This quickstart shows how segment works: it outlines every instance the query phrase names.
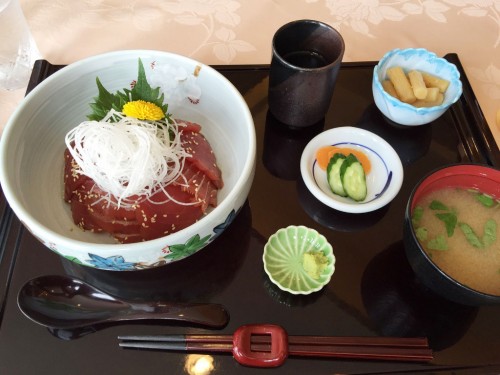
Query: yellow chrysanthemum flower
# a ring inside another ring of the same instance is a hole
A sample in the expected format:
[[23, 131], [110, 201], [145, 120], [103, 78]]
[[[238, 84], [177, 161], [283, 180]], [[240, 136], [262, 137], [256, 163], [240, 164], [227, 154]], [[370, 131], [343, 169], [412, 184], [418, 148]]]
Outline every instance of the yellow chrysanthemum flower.
[[142, 100], [127, 102], [123, 107], [122, 112], [127, 116], [136, 118], [140, 120], [144, 120], [157, 121], [162, 119], [165, 117], [165, 113], [163, 111], [160, 107], [153, 103]]

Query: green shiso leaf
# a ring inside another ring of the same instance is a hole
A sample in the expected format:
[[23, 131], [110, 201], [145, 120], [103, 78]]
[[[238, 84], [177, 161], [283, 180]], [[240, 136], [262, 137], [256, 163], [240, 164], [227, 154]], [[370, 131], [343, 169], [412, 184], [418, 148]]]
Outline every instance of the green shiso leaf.
[[[102, 84], [97, 76], [96, 82], [98, 89], [98, 96], [94, 98], [95, 102], [90, 104], [90, 106], [93, 112], [87, 116], [89, 120], [98, 121], [102, 120], [107, 114], [111, 109], [116, 109], [120, 107], [120, 98], [116, 95], [109, 92]], [[119, 110], [121, 111], [121, 107]]]
[[170, 115], [168, 112], [168, 105], [164, 103], [164, 94], [160, 92], [160, 87], [152, 88], [147, 80], [145, 70], [141, 59], [139, 57], [138, 64], [138, 76], [132, 89], [125, 88], [121, 91], [114, 93], [109, 92], [102, 84], [98, 77], [96, 80], [98, 91], [98, 96], [94, 98], [94, 102], [90, 104], [92, 113], [86, 117], [90, 120], [100, 121], [108, 114], [111, 109], [122, 112], [123, 107], [127, 102], [141, 100], [152, 103], [161, 108], [167, 121], [170, 121]]

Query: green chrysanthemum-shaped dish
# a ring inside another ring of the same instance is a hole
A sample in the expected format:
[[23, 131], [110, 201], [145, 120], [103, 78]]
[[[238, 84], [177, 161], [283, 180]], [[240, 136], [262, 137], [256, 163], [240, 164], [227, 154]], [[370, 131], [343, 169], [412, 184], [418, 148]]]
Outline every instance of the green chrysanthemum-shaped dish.
[[330, 281], [335, 269], [335, 257], [331, 246], [325, 237], [313, 229], [302, 226], [289, 226], [279, 230], [270, 237], [264, 248], [263, 261], [265, 271], [273, 283], [282, 290], [294, 294], [306, 295], [320, 290]]

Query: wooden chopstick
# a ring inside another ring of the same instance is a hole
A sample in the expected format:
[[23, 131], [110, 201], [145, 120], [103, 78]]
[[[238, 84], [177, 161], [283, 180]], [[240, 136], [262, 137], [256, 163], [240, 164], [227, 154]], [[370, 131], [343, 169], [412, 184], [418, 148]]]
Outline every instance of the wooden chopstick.
[[[348, 346], [379, 346], [417, 348], [428, 348], [428, 340], [424, 338], [374, 337], [351, 337], [315, 336], [288, 336], [289, 345], [325, 345]], [[118, 339], [123, 340], [146, 341], [173, 342], [201, 343], [206, 342], [232, 343], [233, 335], [197, 334], [193, 334], [183, 335], [173, 334], [171, 335], [137, 335], [119, 336]], [[252, 343], [269, 343], [270, 339], [269, 335], [252, 335]]]
[[180, 351], [223, 352], [232, 352], [232, 343], [218, 343], [214, 342], [208, 343], [199, 343], [189, 344], [181, 342], [148, 341], [125, 341], [119, 343], [119, 347], [130, 348], [150, 349], [165, 350], [176, 351]]
[[394, 361], [412, 361], [427, 362], [433, 359], [432, 349], [424, 348], [416, 348], [381, 346], [342, 345], [341, 346], [329, 345], [289, 345], [289, 355], [297, 356], [320, 357], [327, 357], [361, 359], [396, 360]]
[[[325, 357], [378, 360], [407, 361], [427, 362], [433, 359], [433, 354], [425, 338], [398, 338], [376, 337], [339, 337], [317, 336], [288, 336], [288, 354], [292, 356]], [[230, 352], [232, 349], [232, 335], [152, 335], [148, 336], [118, 336], [121, 341], [120, 346], [127, 347], [151, 349], [191, 351]], [[251, 350], [257, 352], [270, 352], [270, 337], [266, 335], [252, 335]]]

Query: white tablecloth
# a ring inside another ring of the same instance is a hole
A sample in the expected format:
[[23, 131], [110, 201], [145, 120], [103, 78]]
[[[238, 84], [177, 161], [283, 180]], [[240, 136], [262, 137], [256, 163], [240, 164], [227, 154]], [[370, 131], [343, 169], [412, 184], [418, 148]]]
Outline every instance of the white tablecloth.
[[[384, 53], [393, 48], [424, 47], [440, 55], [453, 52], [458, 54], [496, 140], [500, 145], [500, 0], [247, 0], [50, 0], [20, 0], [42, 58], [54, 64], [68, 64], [89, 56], [113, 50], [132, 49], [153, 49], [169, 51], [185, 55], [208, 64], [258, 64], [270, 62], [272, 36], [281, 25], [292, 20], [306, 18], [321, 20], [337, 28], [344, 37], [346, 45], [344, 61], [380, 60]], [[23, 96], [24, 88], [15, 92], [0, 91], [0, 126], [2, 127]]]

